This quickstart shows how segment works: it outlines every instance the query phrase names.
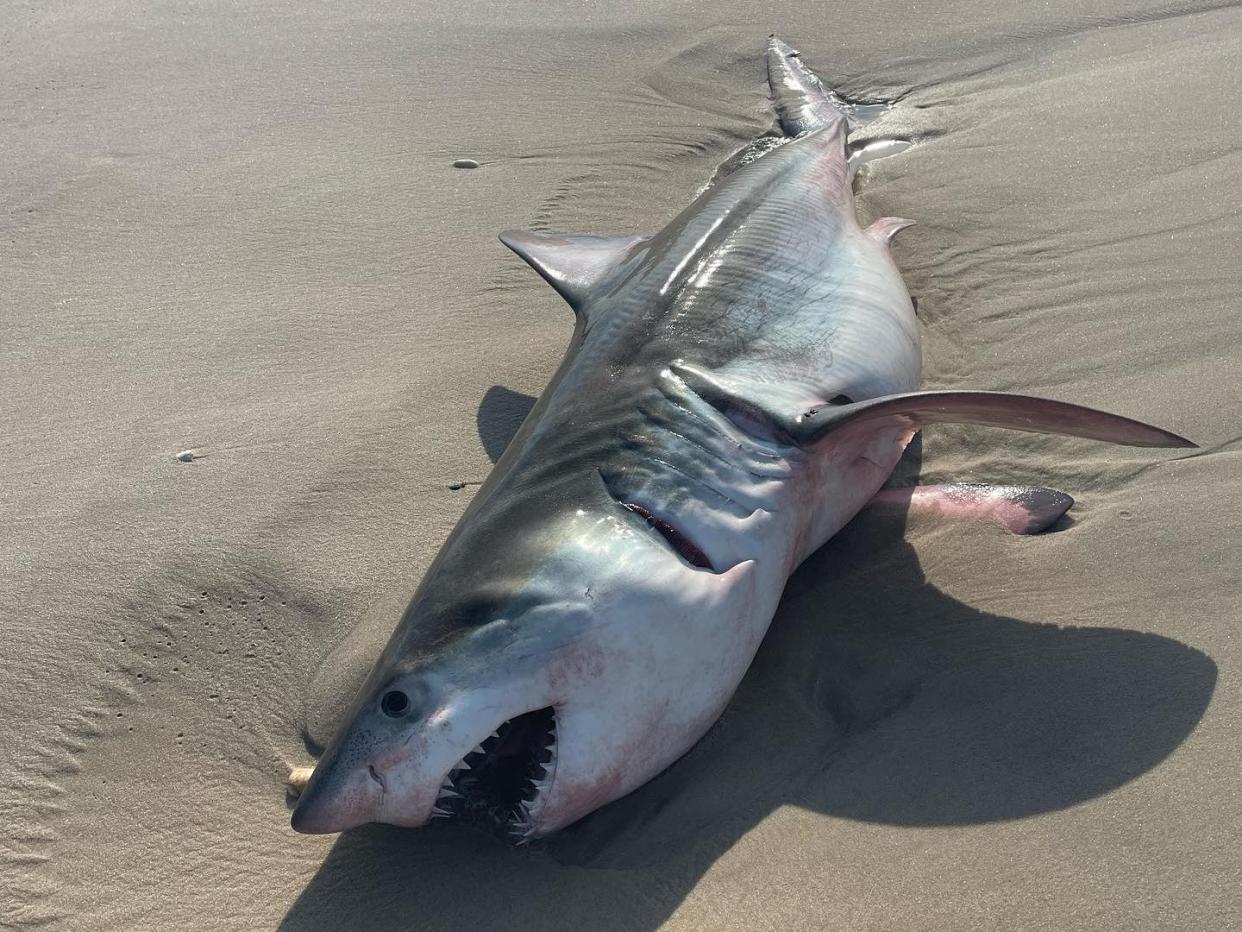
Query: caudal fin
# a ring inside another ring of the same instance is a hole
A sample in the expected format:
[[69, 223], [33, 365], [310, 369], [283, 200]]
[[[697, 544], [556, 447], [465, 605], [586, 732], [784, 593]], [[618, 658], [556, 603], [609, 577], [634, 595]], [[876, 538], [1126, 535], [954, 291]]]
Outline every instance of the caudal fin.
[[768, 78], [775, 109], [783, 132], [792, 137], [847, 121], [847, 107], [843, 101], [823, 85], [819, 77], [801, 62], [798, 52], [773, 35], [769, 37], [769, 45], [766, 55]]

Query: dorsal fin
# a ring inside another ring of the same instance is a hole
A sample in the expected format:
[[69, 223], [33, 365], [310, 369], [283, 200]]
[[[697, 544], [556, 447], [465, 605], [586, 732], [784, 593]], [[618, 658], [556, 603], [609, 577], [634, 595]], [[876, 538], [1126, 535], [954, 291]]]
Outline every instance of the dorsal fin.
[[524, 230], [509, 230], [500, 234], [499, 239], [532, 267], [577, 311], [582, 308], [594, 287], [609, 276], [629, 254], [631, 249], [649, 238], [638, 236], [608, 236], [548, 233]]
[[884, 246], [890, 245], [893, 238], [899, 231], [914, 224], [913, 220], [895, 217], [884, 217], [877, 220], [867, 227], [864, 232], [869, 236]]

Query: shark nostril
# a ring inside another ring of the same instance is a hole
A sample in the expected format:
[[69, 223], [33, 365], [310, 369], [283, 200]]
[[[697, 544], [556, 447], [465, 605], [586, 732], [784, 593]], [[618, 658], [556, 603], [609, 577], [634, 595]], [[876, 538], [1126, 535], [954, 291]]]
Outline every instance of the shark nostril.
[[406, 693], [400, 690], [390, 690], [382, 696], [380, 704], [382, 712], [389, 717], [397, 718], [405, 714], [409, 707], [409, 699]]
[[368, 765], [368, 771], [371, 778], [373, 780], [383, 789], [385, 788], [384, 779], [372, 765]]

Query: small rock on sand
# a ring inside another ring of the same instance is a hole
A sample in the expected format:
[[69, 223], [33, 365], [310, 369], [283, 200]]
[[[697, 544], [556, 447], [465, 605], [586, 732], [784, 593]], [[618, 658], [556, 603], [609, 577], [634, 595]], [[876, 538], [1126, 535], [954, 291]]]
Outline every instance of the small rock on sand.
[[310, 766], [292, 767], [286, 779], [286, 784], [289, 790], [294, 795], [299, 797], [304, 790], [313, 772], [314, 768]]

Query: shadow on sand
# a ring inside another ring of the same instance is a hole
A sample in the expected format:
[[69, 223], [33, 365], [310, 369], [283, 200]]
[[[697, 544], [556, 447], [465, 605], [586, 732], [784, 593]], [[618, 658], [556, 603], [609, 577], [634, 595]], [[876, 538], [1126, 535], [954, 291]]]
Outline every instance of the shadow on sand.
[[486, 452], [492, 463], [496, 463], [538, 399], [500, 386], [492, 386], [485, 394], [478, 407], [476, 418], [478, 434]]
[[[725, 714], [705, 739], [663, 775], [552, 839], [521, 850], [451, 825], [413, 831], [373, 825], [341, 836], [280, 927], [286, 931], [337, 929], [340, 916], [350, 916], [349, 927], [373, 930], [487, 928], [655, 928], [669, 916], [713, 862], [774, 809], [787, 803], [838, 818], [908, 826], [966, 825], [1025, 817], [1091, 800], [1146, 772], [1175, 750], [1200, 720], [1213, 692], [1217, 669], [1211, 658], [1177, 641], [1147, 633], [1105, 628], [1068, 628], [982, 613], [927, 585], [913, 548], [901, 539], [901, 522], [859, 519], [808, 560], [791, 580], [769, 635]], [[478, 417], [489, 451], [516, 422], [493, 411]], [[522, 396], [494, 391], [502, 412], [519, 410]], [[917, 452], [905, 469], [917, 469]]]

